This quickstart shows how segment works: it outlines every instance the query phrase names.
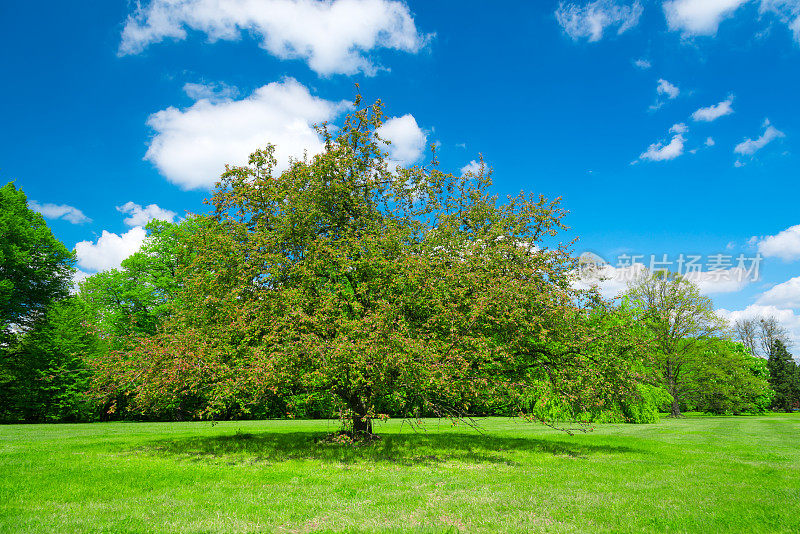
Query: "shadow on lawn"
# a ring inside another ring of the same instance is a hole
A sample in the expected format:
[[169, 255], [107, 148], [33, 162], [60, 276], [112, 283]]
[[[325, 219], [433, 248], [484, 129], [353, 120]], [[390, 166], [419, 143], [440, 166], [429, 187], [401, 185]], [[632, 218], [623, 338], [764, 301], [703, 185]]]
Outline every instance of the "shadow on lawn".
[[385, 462], [403, 465], [430, 464], [453, 460], [471, 463], [485, 463], [515, 465], [514, 453], [542, 454], [579, 459], [584, 459], [593, 454], [621, 454], [641, 451], [623, 446], [580, 444], [556, 440], [498, 437], [474, 433], [457, 433], [435, 434], [421, 433], [384, 435], [381, 440], [355, 445], [326, 443], [320, 440], [326, 434], [303, 432], [288, 433], [239, 433], [232, 435], [161, 440], [139, 450], [153, 454], [182, 457], [197, 460], [216, 460], [234, 464], [239, 463], [276, 462], [301, 459], [316, 460], [333, 463]]

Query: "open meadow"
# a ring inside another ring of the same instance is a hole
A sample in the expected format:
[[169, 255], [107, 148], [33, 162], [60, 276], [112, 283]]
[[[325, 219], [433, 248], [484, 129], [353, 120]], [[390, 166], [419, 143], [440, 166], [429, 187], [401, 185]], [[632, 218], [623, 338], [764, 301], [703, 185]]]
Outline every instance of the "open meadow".
[[339, 427], [337, 421], [234, 421], [218, 423], [116, 423], [0, 426], [0, 530], [4, 532], [368, 532], [387, 530], [401, 532], [796, 532], [800, 529], [800, 413], [754, 417], [691, 417], [649, 425], [599, 424], [593, 433], [573, 435], [503, 417], [479, 420], [482, 434], [470, 428], [432, 420], [418, 433], [398, 420], [375, 424], [381, 441], [357, 446], [316, 442]]

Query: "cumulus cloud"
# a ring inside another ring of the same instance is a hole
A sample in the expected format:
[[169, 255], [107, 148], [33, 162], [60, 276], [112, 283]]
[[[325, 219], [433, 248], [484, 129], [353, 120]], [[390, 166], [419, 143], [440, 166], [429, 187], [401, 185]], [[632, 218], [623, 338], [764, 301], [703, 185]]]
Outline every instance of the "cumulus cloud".
[[789, 308], [800, 309], [800, 277], [794, 277], [787, 281], [776, 285], [760, 295], [756, 303], [760, 305], [772, 305], [781, 308]]
[[122, 261], [139, 250], [146, 236], [145, 229], [137, 226], [132, 228], [127, 232], [120, 235], [113, 233], [104, 230], [99, 238], [95, 241], [83, 241], [76, 243], [75, 248], [79, 267], [88, 271], [103, 271], [119, 267]]
[[471, 173], [475, 175], [479, 175], [481, 170], [481, 162], [476, 160], [471, 160], [467, 165], [463, 166], [460, 170], [461, 176]]
[[129, 226], [144, 226], [152, 220], [162, 220], [172, 223], [177, 215], [175, 212], [161, 208], [155, 204], [151, 204], [145, 207], [130, 201], [125, 204], [116, 208], [120, 212], [130, 215], [122, 221]]
[[688, 131], [688, 127], [684, 123], [680, 123], [672, 126], [669, 131], [673, 136], [669, 143], [659, 142], [651, 144], [648, 149], [639, 156], [639, 160], [654, 161], [665, 161], [674, 159], [680, 156], [684, 153], [685, 139], [684, 134]]
[[323, 142], [313, 128], [313, 124], [331, 120], [337, 116], [347, 107], [348, 103], [328, 101], [311, 95], [307, 88], [290, 77], [261, 87], [245, 99], [214, 102], [203, 99], [185, 109], [170, 107], [150, 116], [147, 123], [156, 133], [145, 156], [171, 182], [185, 189], [210, 188], [218, 179], [226, 164], [242, 165], [247, 163], [249, 155], [256, 149], [271, 143], [276, 145], [277, 171], [287, 169], [289, 158], [302, 158], [306, 151], [310, 156], [323, 150]]
[[706, 140], [705, 142], [705, 146], [710, 147], [711, 147], [715, 146], [716, 142], [715, 141], [712, 137], [709, 136]]
[[750, 241], [757, 244], [758, 250], [764, 257], [779, 257], [786, 261], [790, 261], [800, 259], [800, 225], [796, 225], [786, 229], [775, 235], [765, 237], [761, 239], [754, 237]]
[[402, 2], [391, 0], [152, 0], [137, 4], [137, 9], [127, 18], [122, 33], [118, 55], [138, 54], [152, 44], [168, 39], [185, 40], [189, 29], [205, 34], [209, 42], [240, 40], [243, 34], [255, 37], [263, 49], [281, 59], [301, 59], [307, 62], [310, 68], [321, 75], [366, 73], [374, 74], [377, 68], [368, 56], [371, 51], [383, 48], [415, 53], [425, 45], [429, 37], [419, 33], [408, 7]]
[[[741, 6], [750, 3], [755, 3], [750, 0], [670, 0], [664, 2], [663, 6], [669, 28], [675, 31], [680, 31], [685, 37], [698, 36], [713, 36], [717, 33], [720, 23], [724, 20], [734, 15]], [[767, 14], [775, 16], [781, 23], [785, 24], [793, 33], [794, 38], [800, 45], [800, 0], [759, 0], [759, 12], [762, 16]]]
[[[623, 294], [627, 289], [629, 283], [637, 279], [648, 271], [647, 266], [639, 261], [628, 265], [614, 267], [598, 256], [591, 253], [583, 253], [579, 258], [578, 264], [579, 268], [577, 279], [572, 285], [579, 289], [587, 289], [594, 286], [598, 288], [604, 297], [611, 298]], [[748, 285], [752, 280], [751, 273], [741, 267], [704, 271], [687, 269], [683, 276], [696, 285], [704, 295], [735, 292], [739, 291]]]
[[574, 40], [586, 39], [590, 42], [595, 42], [601, 39], [606, 29], [616, 27], [618, 35], [637, 25], [643, 10], [641, 2], [637, 0], [630, 4], [625, 4], [615, 0], [597, 0], [582, 5], [572, 2], [561, 2], [555, 14], [557, 20], [566, 33]]
[[706, 295], [724, 293], [728, 293], [740, 291], [744, 288], [752, 281], [751, 274], [745, 269], [741, 267], [732, 267], [734, 268], [706, 271], [692, 271], [684, 273], [685, 278], [697, 285], [702, 293]]
[[651, 62], [645, 59], [640, 58], [633, 61], [634, 66], [635, 66], [640, 69], [645, 70], [650, 69], [652, 66]]
[[763, 124], [764, 131], [761, 136], [756, 139], [747, 138], [735, 147], [734, 152], [738, 154], [751, 156], [776, 139], [785, 137], [784, 133], [780, 131], [770, 124], [768, 118]]
[[593, 287], [597, 289], [604, 298], [613, 298], [622, 295], [627, 289], [630, 282], [638, 278], [647, 270], [643, 263], [634, 263], [628, 266], [614, 267], [592, 253], [583, 253], [579, 259], [579, 270], [571, 286], [577, 289], [587, 290]]
[[701, 108], [695, 111], [692, 115], [693, 121], [704, 122], [712, 122], [719, 118], [733, 113], [734, 111], [732, 107], [733, 100], [733, 96], [729, 96], [728, 99], [717, 104]]
[[670, 100], [674, 99], [678, 97], [680, 93], [680, 89], [676, 86], [668, 81], [664, 79], [658, 79], [657, 93], [658, 95], [665, 96]]
[[426, 145], [427, 135], [418, 125], [414, 117], [410, 113], [399, 117], [394, 117], [384, 122], [376, 131], [379, 137], [389, 142], [388, 149], [389, 157], [396, 165], [407, 166], [412, 165], [422, 157]]
[[72, 206], [64, 204], [60, 205], [49, 203], [41, 204], [34, 200], [29, 202], [29, 208], [34, 211], [39, 213], [46, 218], [51, 219], [62, 219], [74, 224], [82, 224], [91, 222], [91, 219], [84, 214], [81, 210]]
[[667, 20], [668, 25], [671, 30], [680, 31], [686, 36], [696, 36], [700, 35], [711, 36], [716, 34], [720, 23], [735, 12], [740, 7], [749, 0], [671, 0], [664, 2], [663, 7]]

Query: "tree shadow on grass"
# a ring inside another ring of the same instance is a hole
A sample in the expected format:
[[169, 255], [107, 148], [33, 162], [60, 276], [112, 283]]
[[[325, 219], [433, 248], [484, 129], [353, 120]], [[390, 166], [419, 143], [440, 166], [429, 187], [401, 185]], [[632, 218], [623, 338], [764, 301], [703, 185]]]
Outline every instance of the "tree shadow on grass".
[[382, 462], [403, 465], [431, 464], [453, 461], [475, 464], [482, 463], [516, 465], [515, 457], [520, 453], [527, 455], [547, 455], [577, 459], [587, 459], [590, 455], [638, 453], [643, 451], [623, 446], [576, 443], [558, 440], [500, 437], [474, 433], [416, 433], [383, 435], [381, 440], [358, 444], [329, 443], [325, 440], [326, 434], [307, 432], [277, 433], [264, 432], [260, 433], [239, 433], [221, 436], [184, 438], [154, 441], [136, 451], [157, 455], [180, 457], [197, 461], [219, 461], [231, 464], [246, 463], [273, 463], [291, 460], [314, 460], [330, 463], [350, 464], [362, 461], [375, 463]]

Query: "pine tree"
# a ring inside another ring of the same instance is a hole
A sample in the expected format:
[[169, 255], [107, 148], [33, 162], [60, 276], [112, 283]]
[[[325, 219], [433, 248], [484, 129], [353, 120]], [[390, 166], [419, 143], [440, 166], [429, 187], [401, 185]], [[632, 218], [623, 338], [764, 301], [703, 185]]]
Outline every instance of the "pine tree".
[[782, 340], [776, 340], [772, 344], [769, 358], [767, 363], [770, 373], [770, 385], [775, 390], [776, 394], [773, 400], [773, 409], [786, 411], [790, 411], [800, 403], [798, 392], [798, 371], [797, 366]]

